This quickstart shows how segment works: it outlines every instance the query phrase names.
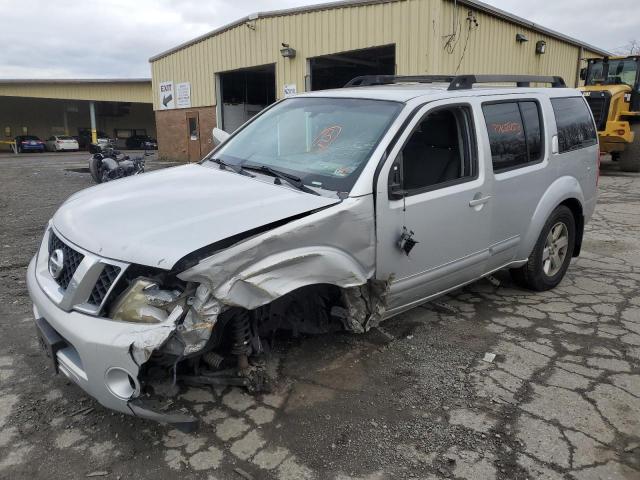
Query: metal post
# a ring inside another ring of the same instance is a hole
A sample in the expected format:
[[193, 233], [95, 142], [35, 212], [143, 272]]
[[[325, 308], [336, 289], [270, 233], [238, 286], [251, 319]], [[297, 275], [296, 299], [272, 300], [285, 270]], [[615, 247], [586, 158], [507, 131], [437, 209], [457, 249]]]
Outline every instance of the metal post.
[[64, 108], [63, 115], [64, 135], [69, 135], [68, 122], [67, 105], [65, 105], [62, 107]]
[[90, 101], [89, 106], [90, 111], [91, 133], [91, 142], [93, 143], [97, 143], [97, 131], [96, 126], [95, 109], [95, 105], [93, 101]]

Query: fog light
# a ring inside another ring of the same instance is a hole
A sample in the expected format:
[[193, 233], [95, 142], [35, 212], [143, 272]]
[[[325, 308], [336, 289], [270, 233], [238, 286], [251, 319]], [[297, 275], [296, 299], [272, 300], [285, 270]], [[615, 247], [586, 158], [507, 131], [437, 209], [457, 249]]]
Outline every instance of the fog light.
[[121, 399], [126, 400], [138, 395], [140, 387], [135, 378], [124, 369], [117, 367], [112, 367], [105, 373], [105, 380], [108, 390], [115, 396]]

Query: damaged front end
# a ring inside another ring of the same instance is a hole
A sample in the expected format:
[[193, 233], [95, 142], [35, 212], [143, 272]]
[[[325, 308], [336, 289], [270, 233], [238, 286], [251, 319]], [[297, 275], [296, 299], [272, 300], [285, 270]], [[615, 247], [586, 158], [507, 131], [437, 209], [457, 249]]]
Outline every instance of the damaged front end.
[[252, 237], [225, 241], [225, 248], [206, 253], [206, 257], [178, 263], [179, 272], [134, 266], [130, 266], [102, 315], [114, 321], [140, 325], [117, 338], [117, 344], [128, 347], [128, 354], [138, 368], [137, 377], [131, 381], [138, 386], [125, 401], [134, 414], [184, 426], [193, 424], [196, 420], [185, 415], [164, 413], [173, 405], [182, 385], [239, 386], [253, 392], [268, 391], [273, 382], [266, 360], [276, 332], [287, 331], [294, 335], [346, 331], [362, 333], [378, 325], [384, 317], [390, 281], [374, 279], [375, 250], [371, 198], [345, 199], [340, 205], [280, 225]]
[[172, 397], [179, 392], [178, 383], [197, 385], [240, 386], [254, 392], [269, 390], [271, 379], [267, 377], [264, 358], [269, 343], [278, 331], [288, 331], [294, 335], [330, 333], [343, 330], [361, 333], [377, 325], [382, 318], [388, 283], [373, 280], [362, 286], [343, 289], [329, 285], [316, 285], [303, 287], [254, 310], [226, 305], [215, 299], [207, 286], [187, 283], [183, 289], [163, 289], [151, 279], [138, 277], [114, 303], [110, 315], [113, 320], [154, 324], [154, 328], [136, 334], [128, 349], [131, 357], [140, 368], [139, 379], [142, 395]]

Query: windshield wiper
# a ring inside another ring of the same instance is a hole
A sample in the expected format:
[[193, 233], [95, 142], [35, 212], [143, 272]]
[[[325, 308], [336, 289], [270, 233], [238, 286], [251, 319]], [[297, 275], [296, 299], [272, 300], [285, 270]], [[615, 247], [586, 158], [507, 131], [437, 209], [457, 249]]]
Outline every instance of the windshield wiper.
[[246, 166], [245, 169], [252, 169], [260, 171], [271, 175], [277, 178], [285, 181], [294, 187], [303, 192], [312, 194], [316, 195], [320, 195], [319, 193], [311, 189], [305, 185], [299, 177], [292, 175], [286, 173], [281, 171], [265, 165], [256, 166], [250, 165], [252, 166]]
[[251, 177], [255, 177], [256, 176], [248, 172], [240, 165], [235, 164], [231, 164], [226, 162], [220, 158], [214, 158], [210, 160], [218, 164], [222, 168], [229, 168], [234, 172], [243, 175]]

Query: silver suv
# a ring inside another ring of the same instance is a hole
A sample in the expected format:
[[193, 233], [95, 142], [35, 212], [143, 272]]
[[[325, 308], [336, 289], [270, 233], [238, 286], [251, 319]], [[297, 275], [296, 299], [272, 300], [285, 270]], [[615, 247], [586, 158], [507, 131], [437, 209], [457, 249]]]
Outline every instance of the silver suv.
[[[50, 221], [42, 245], [28, 268], [28, 285], [40, 338], [57, 372], [62, 372], [105, 406], [126, 413], [189, 426], [194, 418], [157, 410], [152, 403], [167, 384], [232, 384], [257, 389], [264, 387], [262, 338], [280, 329], [311, 333], [341, 330], [364, 332], [390, 317], [505, 267], [520, 285], [540, 292], [558, 286], [581, 246], [584, 228], [596, 205], [599, 150], [594, 120], [582, 95], [556, 77], [472, 76], [444, 77], [381, 77], [356, 78], [344, 89], [309, 93], [277, 102], [231, 135], [200, 163], [153, 172], [80, 191], [67, 200]], [[518, 87], [472, 88], [473, 84], [514, 82]], [[554, 88], [529, 88], [529, 82], [551, 83]]]

